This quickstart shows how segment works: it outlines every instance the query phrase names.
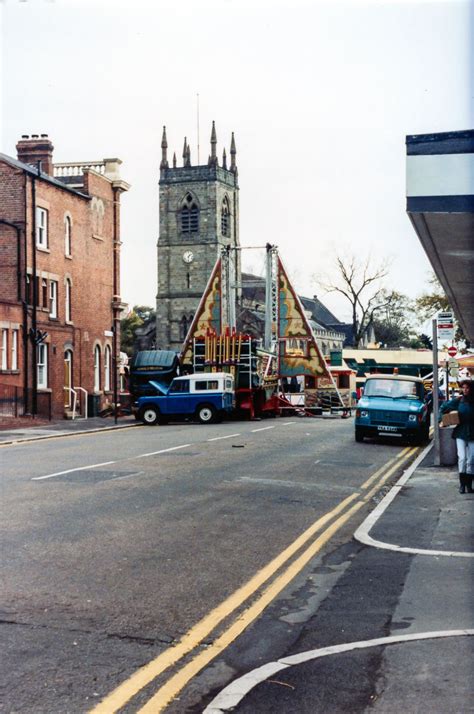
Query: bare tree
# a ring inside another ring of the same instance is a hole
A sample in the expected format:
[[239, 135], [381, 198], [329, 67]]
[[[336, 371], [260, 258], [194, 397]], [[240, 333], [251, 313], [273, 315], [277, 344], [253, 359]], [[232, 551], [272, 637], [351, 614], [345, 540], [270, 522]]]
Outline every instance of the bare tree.
[[335, 259], [335, 276], [327, 281], [319, 281], [322, 287], [328, 292], [337, 292], [343, 295], [351, 305], [354, 346], [358, 348], [367, 329], [371, 326], [378, 311], [389, 306], [391, 302], [391, 294], [384, 289], [382, 281], [388, 274], [389, 262], [385, 261], [377, 266], [372, 266], [369, 258], [363, 261], [359, 260], [353, 255], [337, 255]]

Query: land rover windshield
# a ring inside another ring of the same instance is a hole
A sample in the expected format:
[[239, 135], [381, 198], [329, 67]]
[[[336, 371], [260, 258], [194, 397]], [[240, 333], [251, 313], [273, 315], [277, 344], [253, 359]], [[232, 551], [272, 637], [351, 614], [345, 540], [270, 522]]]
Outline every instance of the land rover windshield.
[[412, 381], [394, 380], [371, 378], [367, 380], [364, 392], [364, 396], [369, 397], [385, 397], [393, 399], [421, 399], [421, 385]]

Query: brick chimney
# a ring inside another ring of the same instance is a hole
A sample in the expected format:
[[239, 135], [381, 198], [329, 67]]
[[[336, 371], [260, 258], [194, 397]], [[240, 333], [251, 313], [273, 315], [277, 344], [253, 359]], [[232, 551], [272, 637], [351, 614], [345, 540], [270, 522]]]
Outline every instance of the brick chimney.
[[52, 159], [54, 147], [47, 134], [32, 134], [31, 137], [23, 134], [16, 146], [18, 160], [25, 163], [30, 164], [36, 168], [39, 160], [41, 163], [41, 171], [53, 176], [53, 161]]

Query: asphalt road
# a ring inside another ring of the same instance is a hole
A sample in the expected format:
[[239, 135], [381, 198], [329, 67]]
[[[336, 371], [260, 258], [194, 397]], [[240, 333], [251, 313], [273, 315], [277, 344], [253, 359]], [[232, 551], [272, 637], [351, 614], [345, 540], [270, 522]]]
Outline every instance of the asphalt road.
[[[218, 612], [217, 629], [203, 628], [188, 652], [208, 652], [226, 629], [232, 613], [242, 613], [257, 600], [264, 584], [252, 586], [252, 579], [320, 518], [356, 503], [368, 478], [404, 452], [400, 444], [355, 444], [352, 421], [292, 418], [205, 426], [189, 424], [135, 428], [21, 444], [1, 449], [2, 581], [0, 627], [4, 647], [2, 712], [87, 712], [146, 663], [163, 656], [211, 612]], [[249, 629], [233, 639], [239, 670], [293, 641], [299, 624], [312, 614], [325, 589], [312, 593], [303, 564], [269, 603], [271, 608], [287, 608], [290, 625], [269, 625], [265, 607]], [[173, 711], [200, 711], [213, 690], [225, 684], [234, 666], [209, 662], [196, 678], [179, 673], [188, 660], [184, 657], [140, 689], [131, 686], [122, 702], [125, 711], [138, 711], [173, 674], [182, 678], [179, 696], [169, 708]], [[327, 593], [335, 585], [358, 548], [351, 541], [351, 535], [377, 497], [365, 487], [368, 498], [315, 550], [315, 557], [328, 559]], [[243, 586], [247, 600], [237, 598], [234, 610], [226, 611], [222, 604]], [[397, 592], [391, 590], [382, 616], [396, 606]], [[248, 638], [253, 637], [252, 662], [246, 661]], [[401, 471], [401, 461], [394, 463], [392, 479]], [[327, 618], [328, 640], [335, 620]], [[110, 701], [102, 711], [112, 711]]]

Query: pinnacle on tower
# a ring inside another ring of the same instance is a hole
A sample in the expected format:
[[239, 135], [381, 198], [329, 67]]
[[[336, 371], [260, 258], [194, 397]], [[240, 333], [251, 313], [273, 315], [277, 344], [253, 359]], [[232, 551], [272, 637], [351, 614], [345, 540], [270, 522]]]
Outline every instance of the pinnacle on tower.
[[176, 168], [177, 166], [176, 152], [174, 152], [173, 155], [173, 168]]
[[224, 147], [223, 152], [222, 163], [222, 167], [225, 169], [227, 169], [227, 165], [226, 152]]
[[168, 146], [166, 132], [166, 128], [167, 127], [163, 126], [163, 131], [161, 144], [162, 152], [162, 157], [160, 165], [160, 169], [165, 169], [169, 168], [167, 157], [167, 150]]
[[182, 155], [183, 161], [183, 166], [186, 166], [187, 154], [187, 139], [185, 136], [184, 140], [183, 151]]
[[211, 150], [210, 165], [218, 165], [217, 153], [216, 152], [217, 139], [215, 125], [215, 121], [212, 122], [211, 141], [210, 139], [211, 146]]
[[235, 143], [234, 132], [232, 132], [231, 143], [231, 150], [230, 148], [231, 160], [230, 171], [234, 172], [235, 173], [237, 172], [236, 161], [235, 159], [236, 155], [236, 147]]
[[191, 165], [191, 152], [189, 144], [187, 146], [187, 151], [186, 155], [185, 166], [190, 167]]

